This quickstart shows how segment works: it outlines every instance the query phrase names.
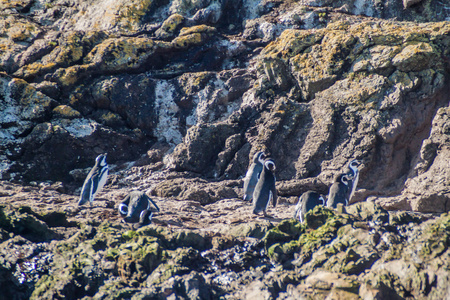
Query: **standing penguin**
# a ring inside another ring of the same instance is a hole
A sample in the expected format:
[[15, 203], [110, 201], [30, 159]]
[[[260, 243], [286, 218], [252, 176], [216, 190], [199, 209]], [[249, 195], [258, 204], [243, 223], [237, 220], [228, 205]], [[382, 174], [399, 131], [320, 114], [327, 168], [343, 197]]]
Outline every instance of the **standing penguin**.
[[132, 191], [127, 195], [118, 208], [119, 214], [124, 218], [123, 220], [128, 223], [139, 223], [139, 226], [147, 225], [151, 223], [152, 219], [153, 212], [159, 212], [160, 210], [156, 203], [143, 192], [139, 191]]
[[87, 176], [84, 182], [81, 192], [79, 201], [78, 206], [82, 205], [89, 201], [91, 206], [94, 199], [97, 194], [101, 191], [107, 180], [108, 172], [108, 166], [106, 160], [107, 153], [101, 154], [97, 156], [95, 164]]
[[353, 196], [355, 191], [356, 190], [359, 178], [359, 173], [358, 166], [360, 165], [360, 161], [356, 160], [358, 159], [354, 159], [349, 162], [345, 171], [345, 172], [351, 179], [348, 183], [348, 187], [347, 198], [349, 202]]
[[247, 201], [252, 200], [254, 190], [261, 172], [262, 172], [263, 166], [263, 162], [260, 161], [264, 159], [265, 155], [263, 151], [258, 151], [253, 157], [253, 161], [248, 170], [244, 179], [244, 188], [243, 186], [244, 192], [244, 201]]
[[276, 206], [277, 200], [277, 194], [275, 186], [276, 178], [273, 172], [275, 171], [275, 162], [269, 158], [264, 160], [263, 167], [258, 182], [255, 187], [253, 195], [253, 213], [256, 214], [263, 212], [264, 216], [266, 216], [266, 211], [269, 201], [271, 200], [274, 207]]
[[308, 211], [313, 209], [315, 206], [320, 205], [324, 205], [325, 203], [324, 198], [318, 193], [314, 191], [307, 191], [301, 195], [297, 204], [295, 210], [294, 218], [298, 220], [302, 223], [303, 223], [304, 219], [305, 216]]
[[344, 206], [348, 205], [348, 188], [349, 182], [351, 179], [348, 174], [343, 173], [338, 175], [335, 179], [335, 181], [330, 188], [328, 197], [327, 202], [327, 207], [331, 207], [336, 208], [338, 203], [342, 203]]

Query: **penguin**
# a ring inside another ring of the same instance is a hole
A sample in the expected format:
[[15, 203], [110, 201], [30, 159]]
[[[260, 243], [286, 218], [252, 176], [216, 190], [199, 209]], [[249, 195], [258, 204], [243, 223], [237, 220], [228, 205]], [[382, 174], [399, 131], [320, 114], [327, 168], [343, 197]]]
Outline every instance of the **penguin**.
[[243, 186], [244, 192], [244, 201], [248, 201], [252, 200], [253, 193], [261, 172], [263, 168], [263, 161], [261, 162], [262, 158], [263, 160], [266, 154], [262, 151], [258, 151], [253, 157], [253, 161], [249, 168], [248, 169], [246, 175], [244, 179], [244, 188]]
[[108, 165], [106, 162], [107, 153], [101, 154], [97, 156], [95, 164], [87, 176], [82, 187], [79, 201], [78, 206], [85, 204], [88, 200], [90, 202], [90, 206], [92, 206], [92, 203], [96, 195], [101, 191], [105, 184], [107, 180], [108, 172]]
[[276, 207], [277, 201], [277, 194], [275, 186], [276, 178], [273, 172], [274, 172], [276, 168], [273, 160], [269, 158], [265, 159], [263, 164], [263, 168], [261, 172], [260, 177], [255, 187], [253, 195], [253, 213], [256, 214], [263, 212], [264, 216], [267, 216], [266, 211], [269, 201], [272, 200], [273, 207]]
[[323, 196], [316, 192], [311, 190], [306, 192], [301, 195], [295, 209], [294, 218], [298, 220], [303, 224], [306, 213], [314, 208], [315, 206], [320, 205], [324, 205], [325, 203]]
[[123, 217], [123, 221], [127, 223], [137, 223], [141, 226], [149, 225], [152, 220], [153, 212], [159, 212], [160, 210], [156, 203], [143, 192], [139, 191], [131, 191], [125, 198], [121, 203], [118, 208], [119, 214]]
[[347, 198], [349, 202], [353, 196], [355, 191], [356, 190], [359, 178], [359, 173], [358, 166], [360, 165], [360, 161], [356, 160], [358, 159], [354, 159], [349, 162], [345, 171], [346, 174], [349, 175], [349, 178], [353, 178], [348, 182], [348, 187]]
[[349, 205], [348, 204], [348, 196], [349, 182], [352, 178], [347, 174], [344, 173], [337, 175], [334, 182], [330, 188], [326, 206], [336, 208], [338, 203], [342, 203], [345, 206]]

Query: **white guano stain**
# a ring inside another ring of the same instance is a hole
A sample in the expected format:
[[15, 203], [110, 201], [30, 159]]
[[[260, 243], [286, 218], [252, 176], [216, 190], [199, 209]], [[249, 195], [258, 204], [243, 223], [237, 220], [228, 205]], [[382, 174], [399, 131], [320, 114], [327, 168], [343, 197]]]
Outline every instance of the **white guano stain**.
[[179, 110], [177, 105], [174, 100], [174, 87], [166, 81], [160, 81], [156, 84], [155, 91], [155, 110], [158, 116], [158, 122], [155, 130], [154, 131], [155, 135], [159, 141], [165, 141], [170, 144], [174, 144], [176, 145], [182, 142], [182, 135], [179, 129], [179, 121], [176, 115]]

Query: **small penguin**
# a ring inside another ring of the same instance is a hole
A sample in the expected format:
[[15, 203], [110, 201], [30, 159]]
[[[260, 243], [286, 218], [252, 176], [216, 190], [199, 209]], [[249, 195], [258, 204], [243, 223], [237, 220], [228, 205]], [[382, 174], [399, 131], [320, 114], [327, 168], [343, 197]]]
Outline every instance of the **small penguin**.
[[349, 182], [352, 178], [347, 174], [343, 173], [336, 176], [334, 183], [331, 185], [327, 201], [327, 207], [331, 207], [336, 208], [338, 203], [342, 203], [345, 206], [349, 205], [348, 204], [348, 196]]
[[269, 201], [272, 200], [273, 207], [276, 207], [277, 199], [277, 192], [275, 186], [276, 178], [273, 172], [274, 172], [276, 168], [273, 160], [269, 158], [264, 160], [263, 166], [263, 170], [261, 172], [260, 177], [255, 187], [253, 195], [253, 213], [256, 214], [263, 212], [264, 216], [266, 216], [266, 211]]
[[95, 164], [87, 176], [84, 182], [81, 192], [79, 201], [78, 206], [82, 205], [89, 201], [91, 206], [94, 199], [97, 194], [101, 191], [107, 180], [108, 172], [108, 164], [106, 163], [106, 159], [107, 153], [101, 154], [97, 156]]
[[123, 217], [123, 221], [127, 223], [139, 223], [139, 226], [147, 225], [151, 223], [152, 219], [153, 212], [159, 212], [160, 210], [156, 203], [143, 192], [139, 191], [131, 191], [125, 198], [121, 203], [118, 208], [119, 214]]
[[356, 160], [358, 159], [354, 159], [349, 162], [345, 171], [345, 172], [351, 179], [348, 183], [348, 187], [347, 198], [349, 202], [353, 196], [355, 191], [356, 190], [359, 178], [359, 173], [358, 166], [360, 165], [360, 161]]
[[312, 210], [315, 206], [320, 205], [324, 205], [325, 203], [324, 198], [318, 193], [314, 191], [307, 191], [301, 195], [297, 204], [295, 210], [294, 218], [298, 220], [302, 223], [304, 222], [304, 218], [306, 214], [309, 210]]
[[248, 170], [244, 179], [244, 188], [243, 186], [244, 192], [244, 201], [248, 201], [252, 200], [254, 190], [259, 178], [261, 172], [263, 168], [263, 160], [266, 154], [262, 151], [256, 153], [253, 157], [253, 161]]

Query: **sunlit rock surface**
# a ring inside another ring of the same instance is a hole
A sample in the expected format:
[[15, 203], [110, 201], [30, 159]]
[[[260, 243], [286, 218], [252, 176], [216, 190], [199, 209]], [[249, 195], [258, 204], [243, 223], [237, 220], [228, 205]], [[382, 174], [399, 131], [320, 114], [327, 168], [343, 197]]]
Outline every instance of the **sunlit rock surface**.
[[[358, 0], [244, 1], [186, 0], [158, 1], [3, 0], [0, 4], [0, 277], [0, 299], [359, 299], [448, 299], [450, 181], [449, 177], [450, 7], [445, 1], [422, 0], [386, 1]], [[361, 160], [359, 184], [350, 206], [331, 210], [319, 207], [307, 214], [303, 225], [292, 219], [299, 195], [311, 189], [326, 195], [334, 177], [354, 158]], [[275, 160], [279, 205], [268, 207], [268, 218], [253, 216], [250, 203], [243, 202], [242, 180], [253, 154], [263, 150]], [[132, 190], [144, 191], [160, 208], [149, 226], [123, 224], [116, 208]], [[108, 153], [109, 180], [91, 207], [76, 207], [81, 185], [99, 153]]]

